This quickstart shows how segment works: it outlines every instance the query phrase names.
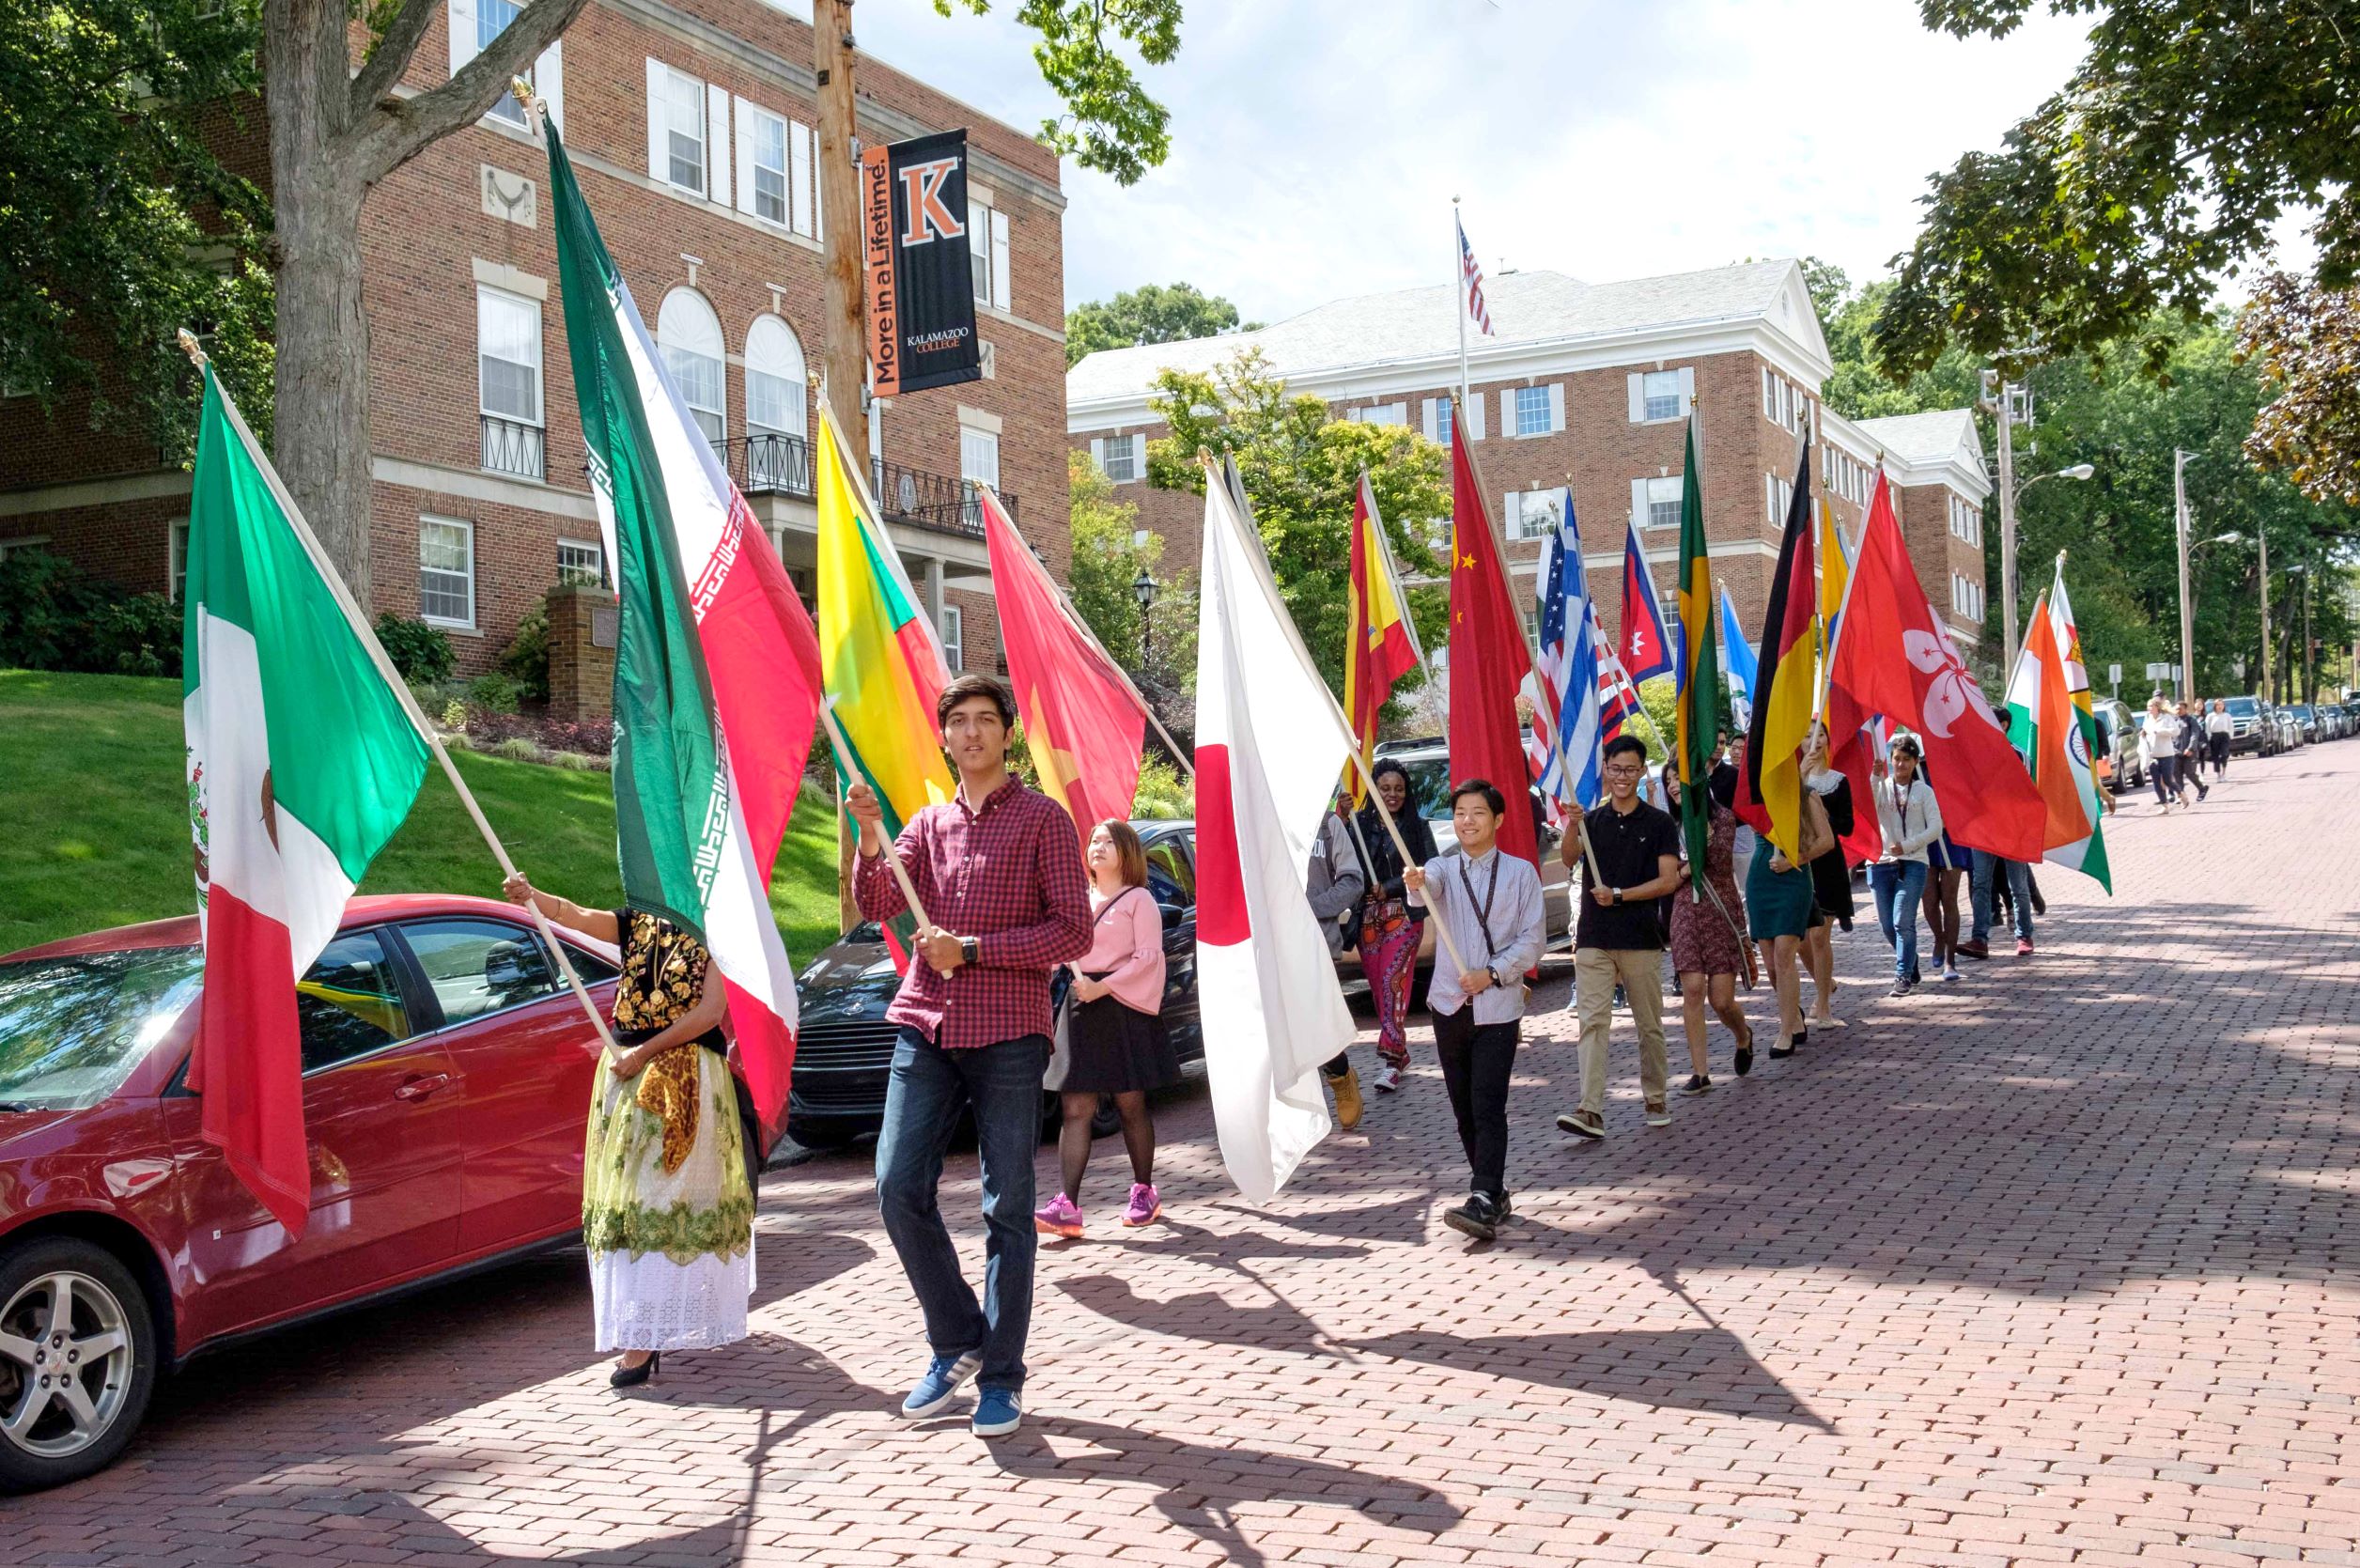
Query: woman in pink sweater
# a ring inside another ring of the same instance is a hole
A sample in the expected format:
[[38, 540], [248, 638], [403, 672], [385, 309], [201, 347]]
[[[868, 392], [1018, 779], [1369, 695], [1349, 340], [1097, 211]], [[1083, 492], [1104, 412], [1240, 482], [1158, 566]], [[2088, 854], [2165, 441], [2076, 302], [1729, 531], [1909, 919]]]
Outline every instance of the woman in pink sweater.
[[1092, 1125], [1102, 1094], [1114, 1096], [1134, 1179], [1123, 1224], [1141, 1227], [1160, 1218], [1160, 1201], [1153, 1183], [1154, 1130], [1146, 1093], [1179, 1081], [1179, 1065], [1159, 1012], [1166, 979], [1161, 913], [1146, 887], [1146, 863], [1141, 839], [1126, 821], [1110, 819], [1095, 828], [1087, 851], [1094, 925], [1092, 949], [1074, 965], [1064, 1029], [1067, 1060], [1061, 1088], [1063, 1118], [1060, 1138], [1063, 1189], [1034, 1216], [1038, 1232], [1073, 1239], [1082, 1234], [1083, 1220], [1077, 1198], [1092, 1147]]

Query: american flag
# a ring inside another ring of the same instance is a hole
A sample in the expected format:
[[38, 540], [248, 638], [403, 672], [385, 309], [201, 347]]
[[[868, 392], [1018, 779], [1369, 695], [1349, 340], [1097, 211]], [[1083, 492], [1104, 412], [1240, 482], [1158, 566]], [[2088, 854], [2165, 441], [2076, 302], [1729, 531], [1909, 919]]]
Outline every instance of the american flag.
[[1463, 223], [1458, 223], [1457, 228], [1462, 262], [1462, 282], [1465, 294], [1465, 308], [1483, 335], [1494, 335], [1483, 292], [1482, 272], [1465, 234]]

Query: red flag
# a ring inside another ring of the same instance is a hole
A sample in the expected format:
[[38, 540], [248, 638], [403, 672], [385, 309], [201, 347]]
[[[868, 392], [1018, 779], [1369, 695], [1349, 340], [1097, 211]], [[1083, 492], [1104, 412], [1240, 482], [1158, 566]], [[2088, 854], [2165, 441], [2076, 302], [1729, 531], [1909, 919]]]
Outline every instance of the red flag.
[[2041, 860], [2047, 810], [1999, 720], [1935, 620], [1903, 542], [1886, 477], [1879, 476], [1856, 556], [1830, 676], [1829, 723], [1857, 729], [1862, 714], [1878, 714], [1917, 733], [1924, 747], [1938, 803], [1950, 832], [1961, 844], [2026, 862]]
[[1042, 789], [1066, 809], [1085, 847], [1098, 821], [1129, 818], [1139, 779], [1145, 716], [1120, 673], [1094, 637], [1067, 616], [1052, 582], [989, 491], [978, 488], [1002, 639], [1029, 751]]
[[1464, 422], [1452, 421], [1453, 539], [1450, 593], [1451, 625], [1449, 646], [1449, 763], [1453, 783], [1479, 778], [1489, 780], [1508, 797], [1508, 809], [1499, 832], [1499, 846], [1538, 865], [1537, 841], [1525, 785], [1529, 770], [1516, 707], [1516, 692], [1533, 665], [1465, 439]]

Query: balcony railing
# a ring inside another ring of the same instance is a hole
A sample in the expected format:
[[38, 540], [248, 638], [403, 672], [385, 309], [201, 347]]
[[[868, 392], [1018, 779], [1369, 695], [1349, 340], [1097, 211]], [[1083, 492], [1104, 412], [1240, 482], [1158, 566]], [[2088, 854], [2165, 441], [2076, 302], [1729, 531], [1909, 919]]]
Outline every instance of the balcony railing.
[[540, 427], [489, 413], [481, 414], [481, 467], [488, 472], [541, 480], [545, 473], [545, 432]]
[[[873, 458], [868, 476], [871, 492], [887, 520], [938, 532], [980, 539], [985, 532], [980, 508], [970, 485], [958, 478]], [[723, 454], [724, 466], [733, 481], [749, 496], [782, 495], [808, 501], [815, 497], [812, 449], [806, 437], [768, 433], [728, 440]], [[1003, 490], [999, 495], [1013, 520], [1018, 515], [1017, 497]]]

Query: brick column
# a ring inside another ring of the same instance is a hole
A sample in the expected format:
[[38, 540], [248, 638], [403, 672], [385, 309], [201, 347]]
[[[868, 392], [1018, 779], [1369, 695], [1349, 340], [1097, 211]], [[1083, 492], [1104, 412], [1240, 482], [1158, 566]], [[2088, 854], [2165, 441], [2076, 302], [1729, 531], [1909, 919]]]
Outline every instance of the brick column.
[[567, 722], [610, 719], [618, 625], [616, 596], [610, 590], [593, 586], [563, 586], [551, 590], [546, 600], [549, 628], [551, 717]]

